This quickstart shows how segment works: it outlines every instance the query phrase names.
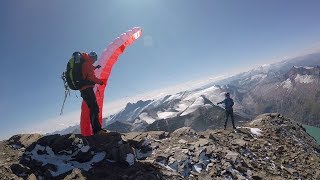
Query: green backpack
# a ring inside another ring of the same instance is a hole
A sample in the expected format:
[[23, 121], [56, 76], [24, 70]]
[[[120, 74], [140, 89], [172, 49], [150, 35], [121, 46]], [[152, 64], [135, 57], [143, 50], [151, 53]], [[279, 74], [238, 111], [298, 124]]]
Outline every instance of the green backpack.
[[85, 84], [83, 79], [82, 76], [82, 65], [84, 61], [83, 57], [82, 59], [82, 54], [79, 52], [75, 52], [72, 54], [72, 58], [68, 62], [65, 74], [66, 81], [70, 89], [74, 90], [78, 90]]
[[65, 101], [68, 95], [70, 95], [70, 89], [73, 90], [80, 90], [81, 88], [82, 87], [86, 85], [94, 85], [95, 83], [91, 81], [87, 80], [84, 80], [82, 74], [82, 66], [85, 61], [83, 57], [82, 58], [82, 53], [78, 52], [74, 52], [72, 55], [72, 57], [68, 62], [67, 67], [65, 72], [63, 72], [61, 77], [64, 83], [65, 92], [65, 96], [60, 114], [62, 114]]

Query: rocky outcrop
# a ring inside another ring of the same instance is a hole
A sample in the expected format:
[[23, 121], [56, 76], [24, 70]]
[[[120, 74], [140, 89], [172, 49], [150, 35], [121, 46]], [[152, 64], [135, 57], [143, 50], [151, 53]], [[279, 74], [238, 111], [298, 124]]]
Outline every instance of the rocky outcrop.
[[[307, 134], [301, 125], [279, 114], [263, 114], [238, 129], [196, 131], [187, 126], [171, 132], [159, 131], [124, 133], [108, 132], [89, 137], [74, 134], [42, 136], [32, 135], [17, 135], [7, 141], [0, 142], [0, 161], [1, 165], [0, 174], [2, 179], [95, 179], [320, 179], [320, 147], [312, 137]], [[24, 138], [26, 137], [39, 137], [37, 138]]]

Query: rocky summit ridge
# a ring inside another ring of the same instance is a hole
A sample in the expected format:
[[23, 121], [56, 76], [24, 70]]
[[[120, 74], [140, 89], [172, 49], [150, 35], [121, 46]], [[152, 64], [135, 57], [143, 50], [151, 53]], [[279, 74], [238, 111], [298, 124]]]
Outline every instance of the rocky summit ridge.
[[235, 130], [231, 129], [221, 130], [209, 130], [197, 132], [188, 127], [183, 127], [172, 132], [158, 131], [122, 133], [112, 132], [103, 133], [89, 137], [73, 134], [44, 136], [37, 134], [30, 134], [16, 135], [5, 141], [0, 141], [0, 175], [1, 179], [136, 179], [249, 179], [320, 179], [320, 147], [312, 137], [308, 135], [303, 127], [298, 123], [276, 113], [270, 113], [258, 116], [254, 120]]

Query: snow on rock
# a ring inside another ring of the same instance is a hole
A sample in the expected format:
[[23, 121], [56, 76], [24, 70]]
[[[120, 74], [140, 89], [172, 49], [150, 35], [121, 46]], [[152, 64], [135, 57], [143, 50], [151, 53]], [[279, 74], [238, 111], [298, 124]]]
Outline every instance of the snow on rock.
[[139, 115], [139, 117], [140, 119], [148, 123], [148, 124], [152, 124], [155, 120], [155, 119], [151, 117], [146, 113], [145, 112]]
[[134, 164], [135, 162], [135, 156], [133, 154], [129, 153], [128, 155], [127, 153], [126, 160], [130, 166]]
[[201, 96], [202, 95], [211, 94], [213, 91], [218, 90], [219, 90], [219, 88], [215, 86], [214, 86], [207, 88], [196, 92], [194, 93], [193, 93], [184, 99], [187, 100], [193, 100]]
[[180, 115], [181, 116], [183, 116], [191, 113], [197, 110], [199, 107], [204, 105], [204, 99], [202, 98], [197, 98], [195, 102]]
[[[250, 129], [251, 133], [255, 135], [260, 136], [262, 131], [262, 130], [258, 128], [244, 127], [238, 127], [241, 128], [245, 128]], [[253, 121], [249, 124], [256, 123], [258, 122], [253, 122]]]
[[258, 79], [263, 79], [267, 77], [267, 75], [265, 74], [256, 74], [258, 75], [251, 76], [251, 80]]
[[152, 154], [152, 150], [145, 152], [144, 152], [140, 149], [135, 149], [136, 153], [136, 158], [140, 160], [140, 159], [144, 159], [148, 157]]
[[292, 84], [290, 79], [288, 78], [287, 80], [282, 83], [283, 88], [291, 89], [292, 88]]
[[315, 67], [304, 66], [306, 67], [298, 66], [293, 66], [296, 68], [300, 68], [309, 69], [313, 69]]
[[196, 172], [201, 173], [202, 169], [202, 164], [195, 164], [193, 167]]
[[177, 114], [177, 112], [164, 112], [158, 111], [157, 114], [160, 119], [165, 119], [176, 116]]
[[[73, 159], [72, 155], [56, 155], [50, 147], [48, 146], [45, 147], [37, 144], [34, 149], [30, 152], [31, 154], [32, 159], [42, 162], [42, 166], [44, 166], [47, 164], [52, 164], [56, 166], [57, 170], [55, 171], [50, 170], [51, 173], [53, 177], [55, 177], [67, 172], [75, 168], [78, 168], [87, 171], [92, 168], [91, 164], [99, 162], [103, 160], [106, 154], [105, 152], [96, 153], [90, 161], [81, 163], [71, 160]], [[42, 154], [38, 154], [38, 150], [40, 152], [45, 151], [47, 152]]]
[[175, 110], [180, 111], [186, 110], [185, 109], [189, 106], [187, 104], [183, 103], [179, 104], [175, 107]]
[[295, 79], [296, 82], [303, 83], [312, 83], [314, 80], [312, 76], [308, 75], [302, 75], [298, 74]]
[[81, 152], [88, 152], [90, 148], [91, 147], [87, 145], [82, 147], [81, 147], [80, 151], [81, 149]]
[[251, 133], [256, 135], [259, 136], [261, 135], [262, 130], [261, 130], [258, 128], [250, 128]]
[[182, 93], [177, 93], [179, 94], [172, 95], [167, 99], [163, 102], [169, 102], [176, 99], [181, 99], [182, 98], [184, 94]]

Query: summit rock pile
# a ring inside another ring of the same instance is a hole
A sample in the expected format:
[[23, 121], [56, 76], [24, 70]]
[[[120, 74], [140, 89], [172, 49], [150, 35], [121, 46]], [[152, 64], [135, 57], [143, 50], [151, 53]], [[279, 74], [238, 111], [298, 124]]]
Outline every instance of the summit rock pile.
[[0, 142], [1, 153], [0, 158], [0, 173], [1, 179], [88, 179], [96, 178], [101, 179], [236, 179], [320, 179], [320, 147], [312, 137], [308, 135], [301, 125], [279, 114], [274, 113], [261, 115], [237, 130], [209, 130], [201, 132], [197, 132], [188, 127], [178, 129], [171, 133], [163, 131], [140, 132], [124, 133], [108, 132], [89, 137], [84, 137], [72, 134], [43, 136], [37, 135], [16, 135], [6, 141]]

